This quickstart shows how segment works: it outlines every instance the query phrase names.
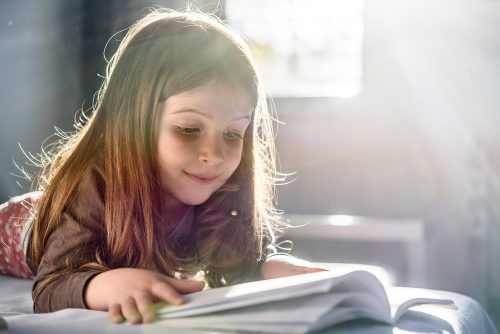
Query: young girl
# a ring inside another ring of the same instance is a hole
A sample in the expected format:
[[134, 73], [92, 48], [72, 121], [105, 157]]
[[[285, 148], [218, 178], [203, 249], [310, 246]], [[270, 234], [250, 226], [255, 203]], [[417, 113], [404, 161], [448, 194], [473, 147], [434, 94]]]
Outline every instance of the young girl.
[[[215, 19], [203, 14], [171, 12], [156, 10], [131, 27], [109, 64], [107, 74], [92, 114], [78, 131], [59, 145], [52, 155], [46, 155], [37, 193], [14, 199], [2, 206], [0, 235], [4, 244], [0, 256], [0, 272], [34, 278], [33, 295], [35, 312], [50, 312], [66, 308], [86, 308], [109, 311], [110, 321], [149, 322], [154, 319], [154, 304], [162, 301], [176, 305], [183, 303], [182, 294], [201, 290], [205, 284], [215, 287], [251, 280], [320, 271], [292, 257], [273, 256], [274, 232], [278, 222], [273, 206], [273, 183], [276, 179], [271, 119], [255, 68], [247, 46], [237, 35]], [[33, 207], [34, 216], [27, 224], [21, 224]], [[26, 240], [26, 267], [21, 245], [24, 235]], [[186, 279], [192, 273], [203, 274], [195, 279]]]

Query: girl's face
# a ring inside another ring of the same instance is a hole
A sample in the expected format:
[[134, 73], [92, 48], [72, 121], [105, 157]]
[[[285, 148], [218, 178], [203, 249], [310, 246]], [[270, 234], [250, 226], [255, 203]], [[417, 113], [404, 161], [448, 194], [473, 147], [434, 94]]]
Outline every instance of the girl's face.
[[159, 166], [162, 186], [167, 193], [182, 203], [190, 205], [197, 205], [204, 202], [229, 179], [240, 163], [243, 146], [243, 138], [251, 120], [251, 112], [250, 105], [244, 94], [227, 85], [219, 84], [207, 84], [171, 97], [159, 104], [161, 114], [158, 126], [157, 146]]

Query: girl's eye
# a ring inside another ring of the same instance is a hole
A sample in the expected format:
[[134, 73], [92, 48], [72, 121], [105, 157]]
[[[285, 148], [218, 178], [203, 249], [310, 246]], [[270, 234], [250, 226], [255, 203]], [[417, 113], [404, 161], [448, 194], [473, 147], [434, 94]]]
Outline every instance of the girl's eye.
[[176, 132], [182, 135], [186, 136], [190, 136], [195, 135], [200, 133], [200, 128], [182, 127], [176, 126], [175, 129]]
[[243, 137], [240, 133], [233, 131], [225, 131], [224, 133], [224, 137], [229, 140], [234, 140], [243, 139]]

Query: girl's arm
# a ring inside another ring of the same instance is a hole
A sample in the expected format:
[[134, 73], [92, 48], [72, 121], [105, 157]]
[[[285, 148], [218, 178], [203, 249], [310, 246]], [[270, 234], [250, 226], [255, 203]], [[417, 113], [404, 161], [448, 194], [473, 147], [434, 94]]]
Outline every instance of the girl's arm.
[[[181, 294], [195, 292], [204, 288], [204, 282], [193, 280], [180, 280], [147, 270], [128, 268], [121, 268], [108, 271], [93, 277], [88, 284], [84, 294], [85, 303], [88, 308], [97, 310], [108, 311], [110, 320], [115, 323], [119, 323], [125, 320], [132, 324], [153, 322], [155, 313], [154, 304], [163, 301], [173, 305], [181, 305], [184, 301]], [[327, 269], [317, 268], [308, 262], [288, 255], [274, 255], [261, 265], [261, 276], [266, 279], [323, 271]]]
[[315, 267], [312, 263], [292, 256], [287, 254], [275, 254], [268, 257], [267, 259], [261, 266], [260, 272], [263, 279], [268, 279], [296, 275], [316, 272], [323, 271], [327, 271], [327, 269]]
[[33, 295], [35, 313], [51, 312], [67, 308], [90, 308], [100, 310], [109, 310], [110, 318], [116, 322], [125, 316], [129, 322], [135, 323], [151, 319], [148, 311], [153, 303], [162, 300], [172, 304], [177, 304], [181, 294], [202, 289], [204, 284], [200, 282], [174, 279], [151, 271], [128, 268], [118, 269], [103, 272], [79, 269], [83, 264], [96, 262], [96, 250], [104, 244], [103, 222], [104, 218], [104, 205], [102, 195], [100, 191], [105, 185], [103, 171], [95, 166], [79, 185], [78, 195], [61, 216], [61, 222], [49, 237], [40, 264], [33, 268], [36, 273]]
[[103, 171], [95, 165], [84, 178], [78, 187], [77, 195], [61, 215], [59, 225], [50, 233], [43, 250], [43, 254], [39, 264], [35, 265], [31, 256], [32, 251], [28, 251], [28, 261], [33, 272], [36, 276], [34, 280], [33, 289], [34, 313], [41, 313], [52, 312], [68, 308], [86, 308], [83, 296], [83, 292], [85, 287], [91, 279], [101, 272], [94, 270], [79, 270], [81, 266], [87, 263], [97, 262], [96, 251], [104, 242], [104, 232], [103, 228], [104, 214], [104, 208], [103, 197], [100, 190], [105, 184]]
[[180, 294], [195, 292], [204, 288], [204, 281], [188, 280], [182, 280], [168, 277], [164, 275], [147, 270], [128, 268], [121, 268], [108, 271], [95, 276], [89, 283], [84, 293], [86, 305], [91, 309], [109, 311], [109, 318], [114, 323], [119, 323], [125, 320], [132, 324], [153, 322], [155, 313], [154, 304], [163, 301], [173, 305], [179, 305], [185, 302]]

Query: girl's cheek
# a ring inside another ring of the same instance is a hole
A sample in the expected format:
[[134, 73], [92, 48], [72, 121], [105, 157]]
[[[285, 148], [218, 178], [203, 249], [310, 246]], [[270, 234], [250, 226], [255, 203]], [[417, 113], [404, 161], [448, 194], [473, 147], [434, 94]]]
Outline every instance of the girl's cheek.
[[237, 149], [231, 150], [230, 156], [231, 164], [234, 169], [236, 169], [240, 163], [241, 162], [242, 154], [243, 153], [241, 148]]

